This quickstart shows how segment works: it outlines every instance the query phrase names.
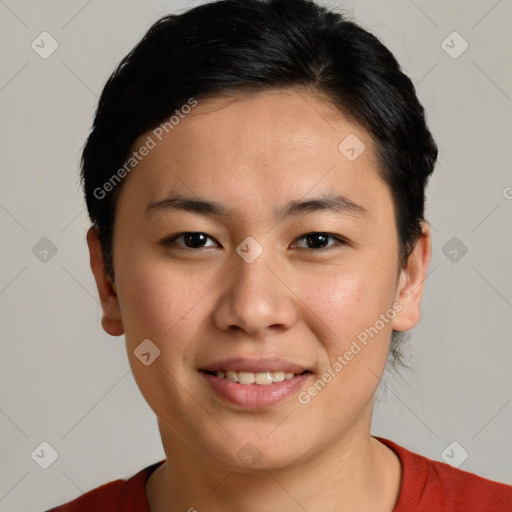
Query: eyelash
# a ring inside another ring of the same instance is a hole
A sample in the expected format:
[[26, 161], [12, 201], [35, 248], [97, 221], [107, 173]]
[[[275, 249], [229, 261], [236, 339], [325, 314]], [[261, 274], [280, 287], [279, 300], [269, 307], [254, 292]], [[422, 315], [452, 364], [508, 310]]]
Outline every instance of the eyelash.
[[[340, 245], [347, 245], [349, 241], [340, 236], [325, 232], [310, 232], [301, 236], [296, 240], [300, 240], [308, 236], [317, 235], [321, 235], [336, 240], [335, 244], [328, 245], [327, 247], [316, 248], [300, 247], [303, 249], [318, 251], [325, 251]], [[210, 236], [203, 232], [183, 232], [172, 236], [166, 239], [161, 242], [166, 246], [171, 246], [175, 245], [177, 240], [187, 235], [204, 235], [208, 238], [214, 240], [214, 238]], [[180, 247], [180, 249], [187, 250], [197, 251], [201, 249], [209, 248], [212, 246], [205, 247], [193, 248], [178, 244]]]

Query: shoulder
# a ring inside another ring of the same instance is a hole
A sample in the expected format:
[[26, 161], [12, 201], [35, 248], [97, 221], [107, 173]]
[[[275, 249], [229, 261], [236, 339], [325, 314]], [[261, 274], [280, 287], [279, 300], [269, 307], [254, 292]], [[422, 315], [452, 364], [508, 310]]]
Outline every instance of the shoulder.
[[420, 511], [440, 511], [447, 512], [463, 510], [467, 512], [482, 512], [486, 511], [503, 512], [512, 510], [512, 486], [490, 480], [456, 468], [444, 463], [432, 460], [408, 450], [386, 439], [376, 438], [397, 453], [400, 459], [403, 471], [400, 495], [394, 512]]
[[162, 460], [143, 469], [134, 475], [127, 479], [119, 479], [102, 485], [92, 490], [69, 502], [46, 511], [47, 512], [89, 512], [93, 510], [99, 512], [129, 512], [133, 511], [142, 512], [149, 512], [145, 489], [147, 480], [150, 474], [159, 466], [166, 461]]

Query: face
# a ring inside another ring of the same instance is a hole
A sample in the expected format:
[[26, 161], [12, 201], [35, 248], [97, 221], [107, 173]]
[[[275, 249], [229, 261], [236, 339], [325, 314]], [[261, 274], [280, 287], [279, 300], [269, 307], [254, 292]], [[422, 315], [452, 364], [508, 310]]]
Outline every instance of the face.
[[[124, 183], [118, 199], [113, 242], [114, 285], [110, 284], [102, 267], [99, 244], [92, 230], [89, 234], [91, 260], [104, 310], [103, 327], [113, 335], [125, 334], [127, 350], [134, 377], [145, 399], [158, 417], [162, 436], [169, 449], [194, 455], [206, 463], [240, 471], [293, 466], [369, 434], [373, 396], [385, 366], [392, 330], [407, 330], [417, 323], [422, 286], [430, 251], [428, 236], [420, 241], [407, 269], [399, 270], [398, 243], [392, 197], [377, 171], [374, 142], [366, 131], [350, 121], [331, 104], [308, 93], [284, 90], [243, 96], [203, 100], [143, 158]], [[133, 144], [135, 148], [145, 144], [150, 131]]]

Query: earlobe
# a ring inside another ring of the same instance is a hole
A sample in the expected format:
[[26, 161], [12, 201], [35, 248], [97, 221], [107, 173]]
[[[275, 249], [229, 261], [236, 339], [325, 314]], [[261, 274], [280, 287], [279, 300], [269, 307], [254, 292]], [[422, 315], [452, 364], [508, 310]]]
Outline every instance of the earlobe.
[[106, 271], [103, 258], [103, 253], [97, 229], [93, 226], [87, 231], [87, 243], [89, 248], [91, 269], [93, 273], [96, 283], [103, 313], [101, 323], [104, 330], [109, 334], [113, 336], [121, 336], [124, 332], [121, 313], [119, 302], [114, 284]]
[[431, 236], [430, 227], [426, 221], [422, 221], [422, 233], [409, 257], [405, 268], [401, 270], [399, 281], [396, 293], [396, 302], [400, 303], [401, 309], [394, 318], [392, 324], [393, 329], [397, 331], [406, 331], [413, 328], [419, 322], [421, 301], [425, 284], [427, 272], [431, 257]]

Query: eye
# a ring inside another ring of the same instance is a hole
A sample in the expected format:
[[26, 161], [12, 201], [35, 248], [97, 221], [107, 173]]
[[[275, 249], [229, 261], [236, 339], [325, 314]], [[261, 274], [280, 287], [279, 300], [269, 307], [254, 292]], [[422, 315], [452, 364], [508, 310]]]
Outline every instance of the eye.
[[[311, 232], [313, 233], [308, 233], [299, 238], [298, 240], [306, 240], [306, 247], [301, 247], [299, 248], [316, 249], [328, 249], [335, 246], [340, 245], [344, 245], [348, 242], [345, 239], [339, 236], [328, 233], [320, 232]], [[329, 239], [335, 240], [335, 243], [327, 245]]]
[[[170, 246], [177, 245], [185, 249], [200, 249], [210, 247], [215, 247], [220, 245], [212, 237], [203, 232], [185, 232], [177, 234], [165, 239], [162, 243], [166, 246]], [[299, 248], [311, 249], [315, 249], [319, 250], [347, 244], [346, 240], [338, 235], [322, 232], [312, 232], [301, 236], [298, 240], [304, 240], [306, 245], [299, 246]], [[205, 245], [208, 239], [214, 241], [213, 245]], [[328, 240], [332, 240], [335, 242], [329, 245]]]
[[214, 239], [205, 233], [201, 232], [185, 232], [178, 234], [174, 235], [164, 240], [163, 243], [164, 245], [169, 246], [176, 245], [177, 241], [181, 239], [185, 243], [178, 243], [177, 245], [184, 247], [186, 249], [199, 249], [205, 247], [214, 247], [216, 243], [213, 245], [203, 245], [207, 239], [213, 240]]

